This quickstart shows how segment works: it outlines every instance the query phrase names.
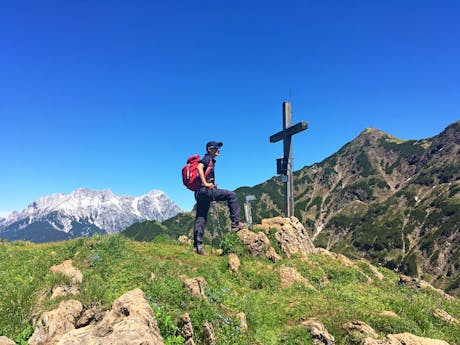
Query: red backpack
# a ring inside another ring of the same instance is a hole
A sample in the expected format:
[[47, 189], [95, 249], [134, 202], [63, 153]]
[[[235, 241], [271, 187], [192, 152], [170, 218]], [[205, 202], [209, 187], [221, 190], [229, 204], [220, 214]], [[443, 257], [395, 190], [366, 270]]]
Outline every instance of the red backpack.
[[[197, 191], [201, 185], [201, 179], [200, 179], [197, 167], [201, 159], [199, 155], [193, 155], [187, 159], [186, 165], [182, 168], [182, 172], [183, 184], [189, 189], [193, 191]], [[211, 171], [213, 166], [212, 159], [209, 165], [205, 172], [205, 177], [207, 177]]]

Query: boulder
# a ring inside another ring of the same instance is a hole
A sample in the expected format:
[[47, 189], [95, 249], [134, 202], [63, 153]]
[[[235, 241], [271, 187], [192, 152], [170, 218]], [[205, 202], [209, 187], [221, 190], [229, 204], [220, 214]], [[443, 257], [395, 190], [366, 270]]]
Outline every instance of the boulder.
[[436, 309], [434, 312], [434, 316], [446, 322], [454, 325], [458, 327], [460, 327], [460, 321], [457, 319], [453, 317], [445, 311], [441, 309]]
[[392, 311], [382, 311], [380, 314], [380, 315], [394, 318], [401, 319], [401, 317], [399, 315]]
[[178, 240], [177, 240], [179, 244], [186, 245], [190, 245], [192, 244], [192, 240], [190, 239], [185, 235], [180, 235], [182, 236], [179, 236]]
[[300, 283], [307, 287], [316, 291], [316, 290], [307, 279], [302, 276], [296, 269], [292, 267], [288, 267], [283, 265], [279, 269], [280, 276], [281, 280], [281, 287], [283, 288], [287, 288], [291, 286], [295, 283]]
[[255, 233], [247, 229], [243, 229], [237, 232], [237, 236], [241, 239], [248, 249], [254, 256], [259, 257], [266, 258], [274, 262], [276, 262], [282, 258], [279, 256], [271, 245], [270, 241], [266, 235], [262, 232]]
[[344, 329], [349, 333], [354, 336], [360, 338], [377, 338], [378, 336], [374, 329], [364, 322], [362, 321], [358, 320], [346, 323], [341, 327]]
[[16, 343], [12, 340], [4, 336], [0, 336], [0, 345], [15, 345]]
[[83, 276], [82, 274], [77, 268], [73, 267], [73, 265], [72, 260], [66, 260], [61, 264], [53, 266], [50, 269], [51, 272], [56, 273], [60, 273], [67, 277], [71, 278], [71, 283], [72, 285], [81, 284], [83, 281]]
[[79, 301], [73, 300], [69, 300], [67, 301], [62, 301], [59, 305], [57, 309], [43, 313], [40, 318], [34, 332], [28, 342], [29, 345], [56, 345], [63, 335], [75, 329], [75, 325], [83, 310], [83, 306]]
[[205, 291], [206, 281], [203, 277], [189, 278], [185, 276], [182, 276], [182, 277], [184, 281], [184, 285], [190, 292], [192, 296], [201, 297], [205, 296]]
[[186, 312], [180, 316], [178, 324], [179, 331], [179, 335], [181, 335], [184, 339], [186, 341], [192, 338], [194, 334], [191, 320], [189, 314]]
[[282, 252], [289, 258], [293, 255], [300, 255], [300, 256], [313, 253], [315, 247], [305, 228], [299, 220], [295, 217], [286, 218], [280, 217], [274, 217], [276, 218], [263, 219], [261, 226], [266, 232], [272, 229], [276, 229], [275, 236], [276, 240], [277, 240]]
[[371, 338], [366, 338], [363, 343], [363, 345], [449, 345], [448, 343], [442, 340], [439, 340], [421, 337], [408, 333], [402, 333], [400, 334], [391, 334], [387, 335], [384, 339], [378, 340]]
[[204, 329], [204, 333], [205, 337], [204, 344], [209, 345], [216, 345], [216, 339], [215, 332], [213, 326], [210, 322], [206, 321], [205, 321], [203, 325]]
[[102, 345], [164, 345], [155, 317], [143, 291], [139, 289], [135, 289], [126, 293], [113, 302], [110, 310], [104, 316], [101, 321], [95, 324], [72, 330], [63, 335], [57, 344], [60, 345], [79, 345], [83, 344]]
[[80, 293], [80, 290], [78, 286], [72, 285], [65, 285], [61, 286], [53, 287], [51, 299], [55, 299], [65, 297], [74, 296]]
[[334, 345], [335, 341], [334, 336], [330, 335], [325, 326], [319, 321], [315, 319], [308, 319], [301, 323], [304, 326], [308, 328], [312, 337], [313, 344], [318, 345]]
[[237, 255], [233, 253], [230, 253], [228, 257], [228, 262], [230, 270], [233, 274], [237, 273], [241, 264], [239, 259]]

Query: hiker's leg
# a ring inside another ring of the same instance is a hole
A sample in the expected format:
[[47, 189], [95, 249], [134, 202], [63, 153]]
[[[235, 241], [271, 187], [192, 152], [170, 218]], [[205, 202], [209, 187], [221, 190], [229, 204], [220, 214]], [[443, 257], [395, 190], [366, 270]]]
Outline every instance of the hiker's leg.
[[210, 205], [210, 201], [207, 197], [205, 193], [198, 192], [196, 198], [197, 202], [197, 206], [196, 215], [194, 226], [194, 249], [202, 247], [203, 243], [203, 236], [207, 219], [207, 216]]
[[227, 201], [229, 209], [231, 222], [232, 222], [232, 225], [238, 224], [240, 221], [240, 210], [239, 208], [237, 196], [235, 192], [226, 190], [218, 189], [213, 189], [212, 192], [214, 193], [213, 198], [213, 200], [218, 201]]

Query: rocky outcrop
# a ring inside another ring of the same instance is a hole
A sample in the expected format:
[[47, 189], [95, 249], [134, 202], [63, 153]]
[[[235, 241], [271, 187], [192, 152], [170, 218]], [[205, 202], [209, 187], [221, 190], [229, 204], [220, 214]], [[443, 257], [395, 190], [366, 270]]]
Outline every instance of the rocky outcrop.
[[205, 340], [204, 341], [206, 345], [216, 345], [216, 338], [214, 328], [212, 324], [210, 322], [206, 321], [205, 321], [203, 325], [204, 329]]
[[51, 299], [55, 299], [63, 297], [74, 296], [79, 294], [80, 290], [78, 286], [72, 285], [64, 285], [62, 286], [58, 286], [53, 288], [52, 290], [52, 294]]
[[352, 321], [344, 324], [342, 327], [344, 329], [349, 333], [355, 337], [362, 338], [377, 338], [378, 336], [374, 329], [364, 322], [363, 321], [355, 320], [357, 321]]
[[441, 309], [436, 309], [433, 314], [436, 317], [447, 323], [453, 324], [454, 325], [458, 327], [460, 327], [460, 321], [457, 319], [453, 317], [445, 311]]
[[62, 274], [70, 279], [70, 285], [65, 285], [57, 286], [53, 288], [51, 299], [54, 299], [63, 297], [74, 296], [80, 293], [79, 283], [80, 285], [83, 281], [83, 274], [78, 269], [73, 266], [72, 260], [67, 260], [62, 263], [58, 265], [55, 265], [50, 268], [50, 272]]
[[83, 275], [78, 269], [73, 266], [73, 264], [72, 260], [67, 260], [62, 263], [58, 265], [55, 265], [50, 268], [50, 271], [54, 273], [60, 273], [67, 277], [71, 278], [71, 283], [75, 285], [77, 284], [81, 284], [83, 281]]
[[198, 297], [202, 297], [205, 296], [205, 291], [206, 281], [203, 277], [189, 278], [185, 276], [181, 276], [184, 282], [184, 286], [188, 289], [192, 296]]
[[308, 328], [312, 337], [312, 341], [314, 345], [335, 345], [335, 338], [331, 335], [329, 333], [325, 326], [319, 321], [315, 319], [308, 319], [301, 323], [304, 326]]
[[256, 225], [257, 228], [262, 228], [266, 234], [276, 228], [275, 237], [282, 252], [289, 258], [293, 255], [300, 255], [300, 256], [313, 253], [315, 247], [305, 228], [299, 220], [295, 217], [286, 218], [280, 217], [273, 217], [275, 218], [263, 219], [260, 225]]
[[342, 326], [347, 332], [355, 338], [362, 339], [363, 345], [449, 345], [448, 343], [442, 340], [433, 339], [421, 337], [409, 333], [389, 334], [383, 339], [377, 339], [378, 335], [373, 328], [364, 322], [358, 320], [356, 321], [348, 322]]
[[244, 229], [237, 232], [237, 236], [239, 237], [253, 255], [257, 257], [266, 258], [274, 262], [279, 261], [281, 258], [276, 252], [272, 246], [268, 238], [265, 233], [261, 232], [253, 232], [247, 229]]
[[280, 276], [281, 280], [281, 288], [287, 288], [291, 286], [295, 283], [299, 283], [311, 289], [316, 291], [316, 290], [307, 279], [302, 276], [296, 269], [292, 267], [288, 267], [283, 265], [279, 269]]
[[[58, 308], [42, 315], [32, 336], [29, 340], [29, 345], [79, 345], [83, 344], [102, 345], [164, 345], [154, 315], [143, 292], [139, 289], [134, 289], [114, 301], [110, 310], [103, 315], [96, 312], [88, 314], [83, 312], [83, 308], [80, 302], [72, 300], [61, 302]], [[77, 325], [82, 327], [76, 329]]]
[[363, 345], [449, 345], [448, 343], [442, 340], [433, 339], [416, 336], [412, 334], [408, 333], [403, 333], [399, 334], [391, 334], [387, 335], [384, 339], [378, 340], [371, 338], [366, 338], [363, 343]]
[[51, 345], [58, 344], [59, 340], [67, 333], [75, 329], [75, 325], [80, 317], [83, 310], [83, 305], [78, 301], [70, 300], [68, 301], [62, 301], [59, 305], [57, 309], [43, 313], [40, 318], [34, 332], [29, 340], [29, 345]]
[[452, 296], [446, 293], [442, 290], [434, 287], [430, 284], [422, 279], [414, 278], [404, 275], [400, 275], [399, 280], [399, 284], [410, 288], [417, 289], [428, 289], [433, 291], [437, 293], [442, 297], [447, 300], [453, 300], [456, 299]]
[[184, 339], [186, 342], [188, 341], [190, 345], [191, 343], [190, 339], [191, 340], [193, 341], [193, 336], [194, 334], [191, 320], [189, 314], [186, 312], [180, 316], [178, 324], [179, 331], [179, 335], [181, 335]]

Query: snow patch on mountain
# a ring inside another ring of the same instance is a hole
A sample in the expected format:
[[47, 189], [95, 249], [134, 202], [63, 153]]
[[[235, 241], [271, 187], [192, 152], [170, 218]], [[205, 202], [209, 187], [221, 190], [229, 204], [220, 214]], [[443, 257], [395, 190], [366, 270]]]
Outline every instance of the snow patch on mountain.
[[56, 194], [40, 197], [21, 212], [10, 213], [6, 218], [0, 218], [0, 234], [7, 232], [9, 228], [14, 226], [14, 232], [23, 229], [37, 222], [47, 222], [55, 229], [67, 233], [71, 232], [76, 223], [89, 224], [109, 233], [116, 233], [136, 222], [150, 220], [162, 221], [176, 215], [182, 210], [170, 200], [164, 192], [155, 190], [139, 197], [134, 197], [125, 195], [119, 196], [114, 195], [111, 190], [97, 191], [82, 188], [74, 191], [69, 194]]

